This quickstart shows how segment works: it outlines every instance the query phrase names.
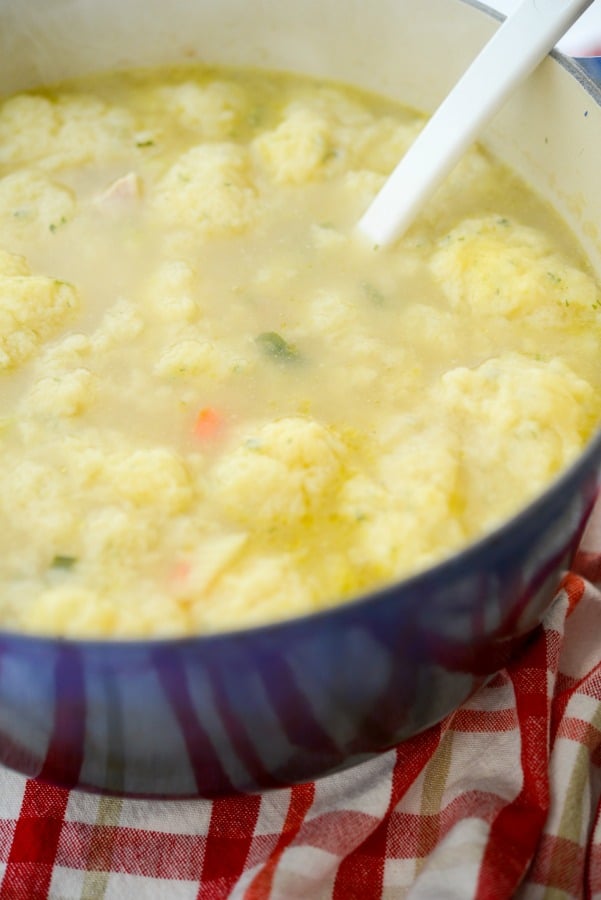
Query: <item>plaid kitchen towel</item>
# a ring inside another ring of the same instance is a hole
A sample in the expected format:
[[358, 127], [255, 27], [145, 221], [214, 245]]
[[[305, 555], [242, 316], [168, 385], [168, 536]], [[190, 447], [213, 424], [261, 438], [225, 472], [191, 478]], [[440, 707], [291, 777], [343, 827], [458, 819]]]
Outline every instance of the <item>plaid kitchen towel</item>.
[[165, 802], [98, 797], [48, 786], [0, 769], [0, 897], [4, 900], [151, 898], [162, 900], [296, 898], [450, 900], [516, 898], [601, 898], [601, 503], [596, 509], [571, 572], [566, 575], [545, 622], [522, 657], [497, 676], [443, 723], [365, 764], [319, 781], [259, 796]]

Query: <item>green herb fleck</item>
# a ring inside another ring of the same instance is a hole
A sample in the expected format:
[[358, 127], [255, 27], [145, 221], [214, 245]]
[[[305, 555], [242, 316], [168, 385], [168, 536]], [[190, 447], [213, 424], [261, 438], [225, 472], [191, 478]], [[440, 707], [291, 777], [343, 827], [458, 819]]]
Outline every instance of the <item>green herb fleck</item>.
[[155, 141], [152, 139], [140, 139], [136, 141], [136, 146], [139, 148], [147, 148], [155, 146]]
[[298, 359], [298, 352], [296, 348], [288, 343], [281, 335], [276, 332], [265, 332], [257, 336], [255, 340], [259, 348], [264, 354], [280, 361], [288, 362]]
[[262, 106], [257, 106], [250, 112], [247, 118], [248, 125], [253, 128], [260, 126], [263, 122], [265, 114], [265, 110]]
[[50, 566], [54, 569], [57, 569], [67, 571], [73, 568], [77, 561], [76, 557], [64, 555], [55, 555]]
[[562, 280], [558, 275], [550, 271], [546, 273], [549, 279], [555, 284], [561, 284]]
[[382, 306], [386, 304], [386, 299], [383, 293], [371, 282], [361, 282], [361, 288], [363, 293], [366, 298], [376, 306]]
[[61, 226], [65, 225], [67, 222], [66, 216], [62, 216], [59, 221], [58, 223], [51, 223], [49, 227], [49, 229], [51, 233], [55, 233], [58, 229]]
[[508, 227], [510, 223], [509, 219], [505, 217], [501, 217], [497, 219], [497, 224], [504, 227]]

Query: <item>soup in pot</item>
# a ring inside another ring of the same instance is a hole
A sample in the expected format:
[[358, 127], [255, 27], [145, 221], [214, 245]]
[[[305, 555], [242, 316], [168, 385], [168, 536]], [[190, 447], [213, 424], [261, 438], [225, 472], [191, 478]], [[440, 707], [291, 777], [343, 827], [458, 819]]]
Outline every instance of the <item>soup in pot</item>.
[[542, 491], [583, 450], [601, 415], [601, 291], [572, 236], [553, 211], [481, 147], [468, 153], [404, 238], [390, 249], [368, 246], [353, 226], [425, 122], [423, 117], [388, 101], [338, 85], [262, 72], [189, 68], [110, 75], [11, 97], [0, 105], [0, 625], [19, 631], [89, 637], [176, 636], [247, 627], [317, 610], [422, 570], [496, 527]]

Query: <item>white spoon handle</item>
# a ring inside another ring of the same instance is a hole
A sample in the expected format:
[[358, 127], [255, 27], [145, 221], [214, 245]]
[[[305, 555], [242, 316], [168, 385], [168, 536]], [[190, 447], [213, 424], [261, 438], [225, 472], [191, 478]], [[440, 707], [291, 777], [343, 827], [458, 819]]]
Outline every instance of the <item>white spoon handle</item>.
[[484, 125], [496, 113], [512, 90], [526, 78], [587, 7], [591, 6], [592, 0], [525, 0], [504, 22], [465, 73], [419, 135], [358, 223], [358, 228], [373, 244], [382, 246], [390, 243], [407, 229], [425, 202], [455, 165], [477, 136]]

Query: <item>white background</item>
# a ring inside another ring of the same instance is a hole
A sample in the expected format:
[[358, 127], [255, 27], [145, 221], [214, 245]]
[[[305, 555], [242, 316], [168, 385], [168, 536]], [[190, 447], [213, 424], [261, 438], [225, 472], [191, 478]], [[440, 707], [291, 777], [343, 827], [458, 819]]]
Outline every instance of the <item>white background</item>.
[[[587, 10], [557, 46], [565, 53], [574, 56], [587, 56], [596, 51], [601, 56], [601, 0], [595, 0], [592, 6]], [[482, 0], [482, 2], [507, 14], [519, 4], [522, 0]]]

